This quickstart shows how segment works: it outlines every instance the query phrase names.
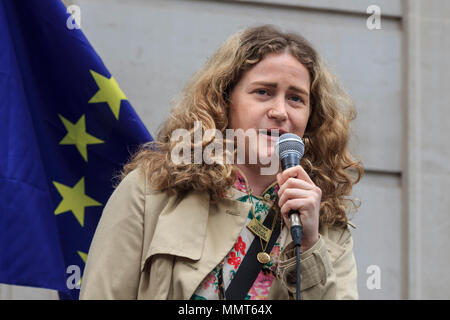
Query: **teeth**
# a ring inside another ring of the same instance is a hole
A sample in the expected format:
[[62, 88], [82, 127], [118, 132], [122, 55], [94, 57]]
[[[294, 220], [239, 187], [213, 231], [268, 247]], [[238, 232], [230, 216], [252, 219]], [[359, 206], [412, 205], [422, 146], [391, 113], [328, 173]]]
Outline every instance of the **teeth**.
[[273, 130], [263, 130], [263, 129], [259, 132], [261, 133], [269, 136], [277, 137], [281, 134], [280, 133], [279, 131], [277, 135], [275, 130], [271, 131]]

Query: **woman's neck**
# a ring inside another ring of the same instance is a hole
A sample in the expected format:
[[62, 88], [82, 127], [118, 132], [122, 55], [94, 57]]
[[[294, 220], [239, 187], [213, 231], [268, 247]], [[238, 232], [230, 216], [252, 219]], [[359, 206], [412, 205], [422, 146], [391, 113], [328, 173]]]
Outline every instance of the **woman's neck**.
[[261, 167], [256, 165], [235, 164], [237, 168], [238, 167], [246, 177], [248, 185], [251, 189], [253, 195], [260, 196], [266, 188], [266, 187], [276, 180], [276, 175], [261, 175]]

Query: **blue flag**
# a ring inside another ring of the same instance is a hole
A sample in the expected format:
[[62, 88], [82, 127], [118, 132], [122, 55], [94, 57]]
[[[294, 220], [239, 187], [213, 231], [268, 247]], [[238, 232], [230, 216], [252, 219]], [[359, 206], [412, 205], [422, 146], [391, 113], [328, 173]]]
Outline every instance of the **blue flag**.
[[70, 27], [71, 17], [61, 0], [1, 0], [0, 5], [0, 260], [0, 283], [47, 288], [57, 290], [61, 298], [78, 299], [80, 279], [91, 241], [104, 206], [113, 190], [113, 178], [140, 144], [151, 141], [151, 136], [138, 117], [114, 78], [108, 71], [79, 28]]

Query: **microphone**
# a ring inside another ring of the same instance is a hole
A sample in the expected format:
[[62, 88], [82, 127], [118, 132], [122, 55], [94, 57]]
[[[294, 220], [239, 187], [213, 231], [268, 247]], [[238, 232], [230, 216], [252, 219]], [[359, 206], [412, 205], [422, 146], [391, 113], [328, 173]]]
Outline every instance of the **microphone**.
[[[303, 157], [305, 149], [304, 144], [301, 138], [295, 134], [289, 133], [285, 133], [280, 136], [277, 142], [276, 147], [281, 163], [282, 169], [283, 171], [289, 168], [300, 164], [301, 158]], [[291, 226], [291, 235], [295, 246], [301, 247], [302, 235], [302, 227], [301, 222], [299, 216], [299, 212], [296, 210], [292, 210], [288, 213], [289, 217]]]
[[[289, 168], [300, 164], [301, 159], [304, 154], [304, 143], [300, 137], [291, 133], [281, 134], [278, 140], [276, 146], [281, 163], [282, 169], [283, 171]], [[296, 275], [297, 279], [296, 284], [296, 299], [300, 301], [301, 283], [300, 258], [300, 250], [302, 239], [302, 227], [298, 210], [290, 210], [288, 214], [289, 216], [291, 227], [291, 236], [295, 246], [296, 258]]]

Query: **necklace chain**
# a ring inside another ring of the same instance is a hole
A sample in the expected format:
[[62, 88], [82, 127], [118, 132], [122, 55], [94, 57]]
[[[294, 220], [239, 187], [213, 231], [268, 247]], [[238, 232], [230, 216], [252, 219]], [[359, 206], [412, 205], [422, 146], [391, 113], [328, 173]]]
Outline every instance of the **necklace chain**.
[[[273, 218], [272, 225], [270, 230], [269, 241], [266, 242], [265, 246], [263, 245], [263, 241], [261, 236], [257, 234], [255, 235], [259, 238], [261, 246], [262, 252], [265, 253], [270, 240], [270, 238], [275, 227], [277, 219], [277, 214], [275, 214]], [[252, 195], [252, 191], [247, 184], [248, 198], [251, 205], [252, 219], [255, 219], [256, 221], [256, 216], [254, 211], [254, 207], [251, 195]], [[275, 207], [275, 202], [274, 202], [271, 208], [272, 209], [274, 205]]]

